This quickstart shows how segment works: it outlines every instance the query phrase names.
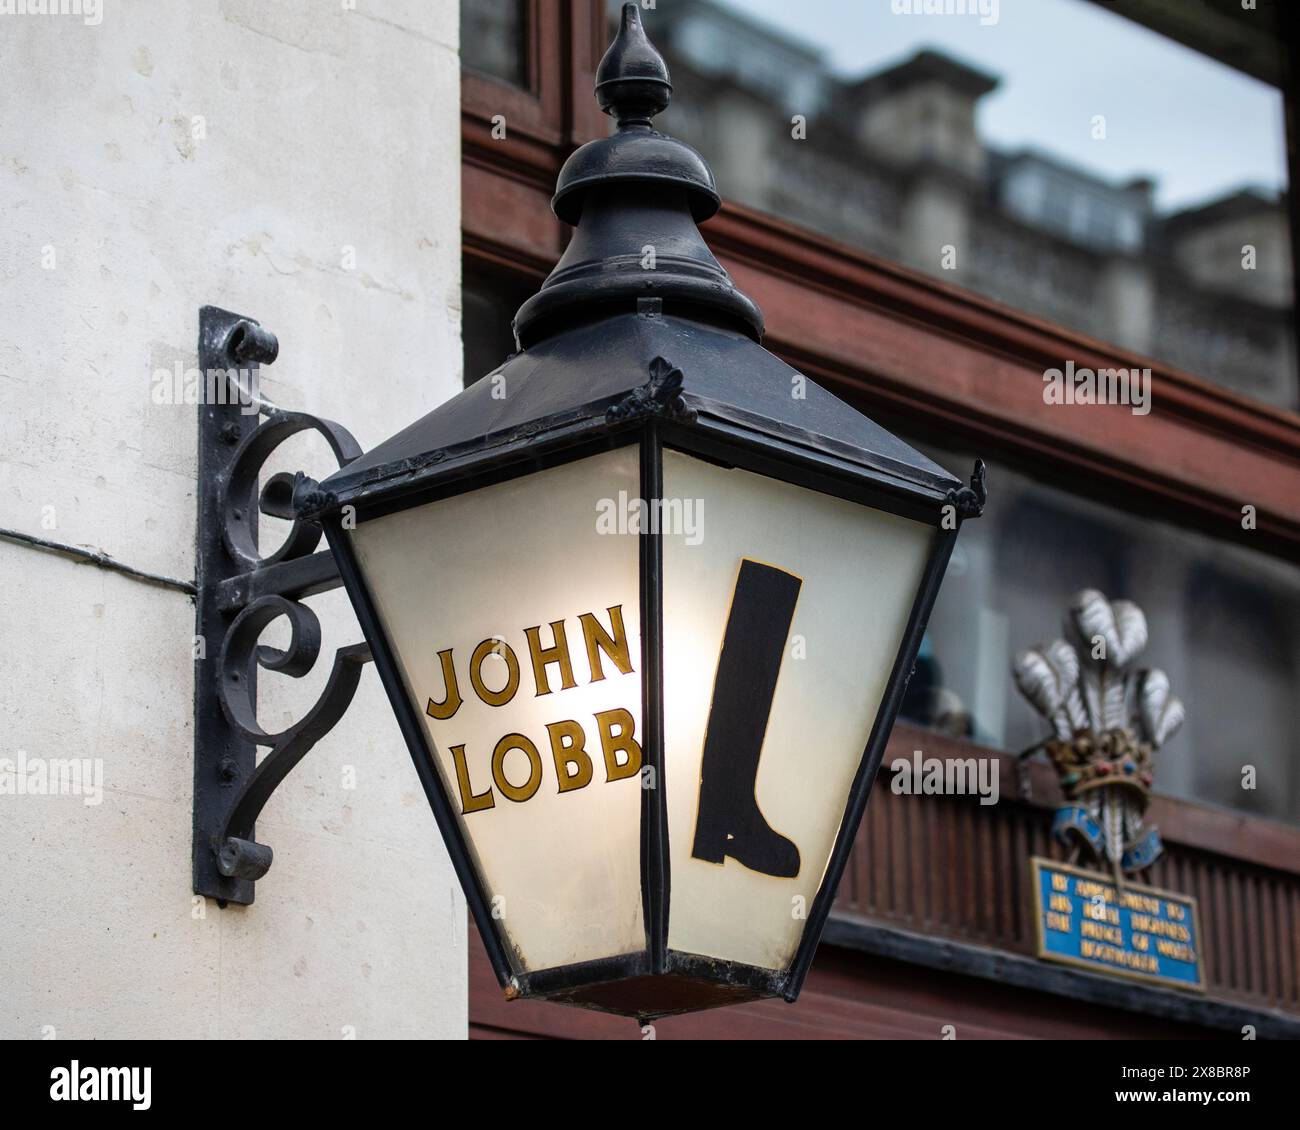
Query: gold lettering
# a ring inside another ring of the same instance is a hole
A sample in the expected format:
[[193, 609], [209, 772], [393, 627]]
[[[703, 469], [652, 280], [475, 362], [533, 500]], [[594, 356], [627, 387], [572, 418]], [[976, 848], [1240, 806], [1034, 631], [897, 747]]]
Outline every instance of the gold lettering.
[[1119, 945], [1123, 945], [1123, 931], [1117, 927], [1104, 925], [1091, 921], [1082, 921], [1080, 929], [1081, 937], [1096, 938]]
[[[538, 791], [542, 777], [542, 764], [540, 756], [534, 743], [521, 733], [506, 734], [497, 744], [492, 755], [492, 770], [494, 782], [501, 793], [510, 800], [519, 804], [528, 800]], [[529, 777], [522, 786], [514, 786], [504, 774], [504, 761], [506, 754], [514, 749], [518, 749], [525, 753], [530, 763]]]
[[464, 744], [450, 747], [450, 752], [453, 758], [459, 792], [462, 803], [462, 813], [466, 815], [470, 813], [494, 808], [494, 801], [490, 787], [478, 794], [473, 793], [465, 752]]
[[[593, 769], [591, 758], [585, 751], [585, 733], [582, 726], [575, 720], [567, 720], [546, 725], [550, 740], [551, 748], [559, 785], [559, 793], [580, 789], [587, 786], [592, 781]], [[568, 766], [577, 766], [571, 774]]]
[[[475, 649], [472, 655], [470, 665], [470, 679], [476, 694], [485, 703], [491, 706], [501, 706], [510, 702], [518, 689], [520, 678], [520, 672], [517, 658], [509, 645], [496, 638], [490, 638], [482, 641]], [[484, 661], [491, 654], [499, 655], [506, 662], [508, 673], [506, 683], [500, 691], [492, 692], [483, 684], [481, 668]]]
[[446, 692], [443, 702], [438, 703], [429, 697], [425, 712], [433, 718], [441, 720], [449, 719], [455, 714], [462, 702], [453, 666], [452, 649], [448, 649], [438, 653]]
[[[619, 780], [634, 776], [639, 772], [642, 755], [641, 747], [634, 739], [634, 720], [629, 711], [620, 708], [596, 713], [595, 718], [599, 728], [601, 744], [607, 772], [607, 781]], [[620, 750], [627, 754], [627, 761], [620, 763], [617, 756]], [[620, 729], [617, 735], [612, 732], [615, 725]]]
[[1157, 951], [1162, 955], [1176, 960], [1190, 963], [1195, 960], [1194, 952], [1189, 946], [1179, 942], [1173, 942], [1158, 938], [1156, 942]]
[[562, 689], [571, 689], [577, 685], [574, 679], [563, 620], [550, 623], [553, 634], [554, 646], [543, 649], [540, 642], [540, 626], [525, 628], [537, 689], [536, 697], [551, 693], [546, 672], [547, 666], [554, 663], [560, 666]]
[[606, 631], [593, 614], [589, 613], [580, 614], [579, 619], [582, 626], [592, 682], [600, 681], [605, 679], [600, 653], [602, 649], [622, 674], [629, 674], [632, 670], [629, 648], [620, 605], [608, 608], [612, 631], [612, 635]]
[[1134, 913], [1130, 920], [1133, 929], [1156, 935], [1168, 937], [1178, 941], [1186, 942], [1191, 940], [1191, 935], [1187, 927], [1175, 922], [1168, 922], [1140, 914]]
[[1080, 944], [1080, 956], [1087, 958], [1093, 958], [1107, 964], [1123, 966], [1145, 972], [1154, 972], [1158, 970], [1158, 961], [1148, 954], [1142, 954], [1125, 951], [1109, 945], [1100, 944], [1084, 940]]

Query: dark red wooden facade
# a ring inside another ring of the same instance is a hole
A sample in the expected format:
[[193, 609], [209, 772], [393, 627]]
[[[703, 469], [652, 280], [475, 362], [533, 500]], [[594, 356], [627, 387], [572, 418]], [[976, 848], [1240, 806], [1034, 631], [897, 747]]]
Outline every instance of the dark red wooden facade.
[[[873, 794], [837, 899], [832, 928], [866, 923], [1033, 959], [1034, 946], [1029, 857], [1061, 857], [1050, 836], [1051, 817], [1059, 797], [1050, 767], [1031, 763], [1024, 782], [1014, 758], [1001, 754], [1000, 803], [985, 808], [976, 798], [895, 795], [884, 770]], [[774, 1001], [657, 1023], [660, 1038], [942, 1038], [945, 1025], [953, 1025], [956, 1038], [1088, 1038], [1121, 1032], [1134, 1038], [1220, 1034], [1204, 1025], [1092, 1004], [1006, 983], [827, 944], [822, 947], [802, 999], [794, 1006]], [[1156, 798], [1150, 810], [1166, 841], [1166, 855], [1148, 875], [1150, 884], [1193, 895], [1200, 905], [1207, 998], [1300, 1017], [1300, 832], [1170, 798]], [[633, 1022], [545, 1004], [506, 1002], [473, 937], [471, 941], [471, 1033], [476, 1037], [642, 1038]], [[993, 756], [998, 754], [900, 724], [893, 735], [885, 764], [924, 744], [928, 756]]]

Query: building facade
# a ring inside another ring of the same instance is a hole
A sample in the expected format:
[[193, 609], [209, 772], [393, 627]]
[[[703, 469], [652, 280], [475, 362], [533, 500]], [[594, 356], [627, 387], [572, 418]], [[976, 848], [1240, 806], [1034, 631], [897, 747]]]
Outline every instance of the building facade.
[[[1290, 198], [1243, 182], [1193, 208], [1158, 205], [1158, 169], [1120, 179], [1055, 156], [1049, 146], [997, 147], [981, 134], [981, 105], [1005, 81], [996, 64], [929, 41], [926, 18], [900, 60], [858, 75], [835, 70], [824, 59], [835, 38], [886, 30], [892, 6], [820, 5], [794, 34], [747, 6], [704, 0], [656, 0], [641, 17], [671, 67], [675, 100], [657, 125], [696, 146], [713, 165], [725, 205], [701, 230], [735, 282], [764, 307], [769, 349], [949, 467], [990, 459], [990, 505], [961, 537], [884, 766], [916, 757], [993, 764], [999, 799], [897, 792], [889, 770], [877, 781], [819, 958], [798, 1005], [768, 1003], [659, 1022], [649, 1034], [620, 1019], [504, 1000], [471, 946], [471, 1035], [675, 1037], [1290, 1037], [1300, 1034], [1300, 780], [1294, 691], [1300, 674], [1300, 575], [1293, 566], [1300, 522], [1300, 421], [1297, 415]], [[1085, 586], [1137, 601], [1151, 623], [1150, 655], [1187, 703], [1187, 723], [1158, 755], [1151, 819], [1166, 847], [1144, 882], [1197, 900], [1204, 936], [1201, 994], [1064, 967], [1039, 958], [1030, 859], [1068, 857], [1051, 832], [1062, 792], [1043, 756], [1021, 757], [1045, 737], [1042, 722], [1016, 693], [1010, 668], [1018, 652], [1056, 634], [1069, 596]], [[466, 380], [490, 373], [513, 348], [509, 319], [560, 256], [568, 231], [544, 211], [561, 162], [574, 145], [605, 131], [587, 96], [616, 5], [572, 2], [556, 22], [535, 3], [474, 5], [498, 56], [462, 49]], [[1140, 4], [1096, 6], [1081, 0], [1070, 5], [1136, 34], [1185, 44], [1273, 85], [1278, 110], [1288, 98], [1277, 41], [1265, 27], [1162, 22]], [[1044, 382], [1064, 369], [1151, 371], [1148, 406], [1049, 402]], [[1152, 86], [1171, 80], [1153, 47]], [[1069, 66], [1068, 43], [1040, 43]], [[517, 47], [503, 66], [501, 38]]]

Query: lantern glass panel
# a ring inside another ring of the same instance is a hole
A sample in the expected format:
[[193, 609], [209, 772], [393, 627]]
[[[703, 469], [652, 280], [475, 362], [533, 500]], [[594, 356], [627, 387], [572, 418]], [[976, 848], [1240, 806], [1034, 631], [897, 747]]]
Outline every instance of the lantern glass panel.
[[668, 942], [670, 949], [777, 970], [789, 967], [827, 866], [854, 779], [878, 711], [934, 541], [935, 527], [668, 449], [663, 454], [663, 498], [693, 501], [700, 517], [693, 538], [666, 531], [663, 541], [665, 767], [671, 867], [671, 901]]
[[641, 653], [639, 603], [639, 539], [597, 521], [611, 499], [639, 497], [639, 454], [634, 444], [361, 523], [350, 536], [415, 711], [423, 721], [439, 774], [516, 972], [528, 972], [641, 951], [645, 944], [640, 881]]

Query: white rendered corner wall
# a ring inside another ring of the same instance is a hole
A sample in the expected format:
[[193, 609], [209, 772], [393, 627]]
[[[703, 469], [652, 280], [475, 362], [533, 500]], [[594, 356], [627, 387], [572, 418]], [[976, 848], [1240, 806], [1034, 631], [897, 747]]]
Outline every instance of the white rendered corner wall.
[[[155, 373], [194, 368], [198, 307], [209, 303], [258, 318], [281, 339], [280, 359], [263, 373], [262, 392], [278, 404], [339, 420], [368, 448], [460, 389], [459, 71], [456, 0], [103, 0], [100, 16], [0, 14], [0, 206], [0, 526], [98, 550], [139, 568], [183, 580], [194, 576], [196, 407], [167, 402]], [[194, 609], [190, 597], [0, 538], [0, 764], [85, 757], [102, 768], [102, 795], [0, 794], [0, 1038], [219, 1037], [463, 1037], [466, 1033], [466, 933], [463, 901], [373, 667], [343, 723], [296, 768], [265, 809], [257, 834], [276, 854], [252, 907], [223, 909], [190, 893]], [[317, 670], [284, 693], [265, 675], [263, 724], [275, 730], [297, 718], [321, 689], [334, 647], [361, 639], [347, 602], [338, 591], [318, 601], [326, 642]], [[323, 449], [304, 441], [273, 468], [328, 472]]]

